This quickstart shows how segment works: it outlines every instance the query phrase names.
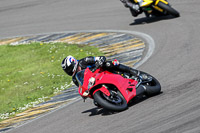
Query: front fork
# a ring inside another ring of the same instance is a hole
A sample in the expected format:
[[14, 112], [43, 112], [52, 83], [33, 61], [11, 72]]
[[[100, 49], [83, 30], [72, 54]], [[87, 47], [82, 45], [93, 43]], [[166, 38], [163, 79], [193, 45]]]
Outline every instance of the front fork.
[[110, 96], [111, 95], [109, 91], [105, 85], [102, 85], [102, 87], [97, 89], [93, 92], [93, 96], [97, 91], [100, 91], [106, 95], [106, 96]]
[[[100, 91], [104, 94], [109, 97], [111, 95], [109, 91], [105, 85], [102, 85], [102, 87], [97, 89], [93, 92], [93, 96], [97, 91]], [[85, 101], [88, 97], [90, 93], [89, 89], [85, 91], [82, 96], [84, 103]]]

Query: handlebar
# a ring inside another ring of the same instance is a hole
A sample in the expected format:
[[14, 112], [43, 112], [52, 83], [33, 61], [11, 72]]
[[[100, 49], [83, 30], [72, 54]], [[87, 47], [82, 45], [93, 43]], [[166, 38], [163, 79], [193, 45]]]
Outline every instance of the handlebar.
[[102, 67], [104, 62], [100, 61], [98, 61], [95, 63], [95, 67], [90, 71], [95, 72], [98, 68]]
[[97, 65], [90, 71], [94, 72], [101, 66], [99, 65]]

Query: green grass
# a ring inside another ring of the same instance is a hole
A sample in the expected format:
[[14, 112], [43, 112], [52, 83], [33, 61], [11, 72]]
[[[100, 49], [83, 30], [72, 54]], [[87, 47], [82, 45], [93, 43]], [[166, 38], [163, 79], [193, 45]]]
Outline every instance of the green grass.
[[62, 69], [61, 64], [62, 61], [66, 56], [71, 55], [78, 59], [88, 56], [97, 56], [102, 54], [97, 48], [89, 46], [82, 46], [73, 44], [59, 43], [31, 43], [31, 44], [11, 46], [12, 45], [4, 45], [0, 46], [0, 102], [1, 100], [0, 109], [0, 115], [7, 113], [16, 112], [20, 112], [20, 108], [30, 103], [38, 100], [38, 98], [46, 97], [50, 97], [54, 95], [57, 90], [62, 89], [66, 87], [65, 85], [71, 83], [71, 77], [66, 75]]

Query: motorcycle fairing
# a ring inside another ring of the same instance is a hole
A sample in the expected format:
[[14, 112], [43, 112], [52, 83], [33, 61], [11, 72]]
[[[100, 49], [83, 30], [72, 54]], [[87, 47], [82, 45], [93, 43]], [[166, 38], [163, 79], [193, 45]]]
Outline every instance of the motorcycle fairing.
[[164, 0], [142, 0], [145, 2], [141, 3], [143, 4], [139, 6], [144, 7], [148, 7], [149, 6], [154, 2], [155, 2], [152, 6], [157, 10], [161, 12], [165, 11], [161, 8], [157, 6], [159, 2], [162, 2], [166, 4], [167, 6], [168, 4], [168, 2]]
[[143, 0], [143, 1], [142, 5], [139, 6], [144, 7], [148, 6], [153, 3], [153, 0]]
[[163, 2], [164, 4], [168, 5], [168, 2], [164, 0], [156, 0], [155, 5], [158, 5], [159, 2]]
[[104, 86], [100, 87], [102, 88], [97, 89], [93, 92], [93, 96], [97, 91], [100, 91], [106, 95], [106, 96], [110, 96], [110, 93], [108, 89]]
[[[108, 71], [102, 71], [99, 69], [97, 69], [93, 74], [88, 68], [85, 70], [84, 77], [84, 81], [83, 85], [78, 89], [81, 89], [82, 93], [79, 93], [82, 95], [84, 91], [88, 90], [89, 89], [89, 91], [93, 92], [96, 90], [92, 90], [98, 88], [95, 86], [102, 85], [111, 84], [115, 86], [122, 94], [128, 103], [135, 95], [136, 97], [136, 90], [135, 86], [137, 85], [137, 81], [132, 79], [129, 79], [125, 78], [118, 74], [114, 74]], [[89, 84], [89, 80], [91, 77], [95, 78], [95, 84], [90, 88], [87, 88], [88, 84]], [[108, 92], [110, 91], [105, 91], [106, 87], [102, 88], [100, 88], [100, 92], [101, 91], [107, 95], [109, 95]], [[85, 82], [86, 81], [88, 82]]]
[[[152, 7], [157, 10], [161, 12], [163, 12], [165, 11], [161, 8], [157, 6], [159, 2], [164, 2], [162, 3], [168, 4], [168, 2], [164, 0], [155, 0], [157, 1], [153, 4], [151, 3], [143, 5], [140, 6], [143, 8], [145, 8], [143, 9], [149, 13], [153, 12], [152, 11], [150, 4], [151, 5], [152, 4]], [[152, 2], [153, 2], [153, 1], [152, 0]]]

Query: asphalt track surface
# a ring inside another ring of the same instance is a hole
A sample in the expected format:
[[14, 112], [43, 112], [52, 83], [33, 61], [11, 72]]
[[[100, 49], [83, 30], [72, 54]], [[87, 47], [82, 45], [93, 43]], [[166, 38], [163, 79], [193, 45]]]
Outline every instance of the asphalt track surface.
[[182, 17], [176, 18], [166, 17], [146, 19], [143, 15], [138, 16], [135, 20], [131, 16], [128, 10], [123, 7], [120, 1], [110, 0], [103, 0], [99, 1], [89, 0], [76, 0], [72, 1], [60, 0], [16, 0], [14, 1], [0, 0], [0, 38], [31, 34], [49, 33], [74, 30], [125, 30], [141, 32], [149, 35], [154, 39], [156, 47], [154, 52], [150, 59], [137, 69], [145, 71], [155, 76], [161, 83], [163, 93], [157, 96], [146, 99], [135, 104], [131, 104], [128, 110], [118, 113], [112, 113], [106, 110], [98, 109], [93, 106], [92, 100], [87, 100], [85, 104], [81, 101], [78, 101], [52, 113], [7, 132], [12, 133], [25, 133], [29, 132], [40, 133], [53, 133], [57, 132], [62, 133], [78, 133], [82, 132], [93, 133], [91, 132], [100, 133], [104, 132], [115, 133], [191, 133], [200, 133], [200, 82], [200, 76], [199, 72], [200, 64], [199, 60], [200, 54], [199, 50], [200, 34], [200, 21], [199, 0], [179, 0], [169, 1], [180, 13]]

